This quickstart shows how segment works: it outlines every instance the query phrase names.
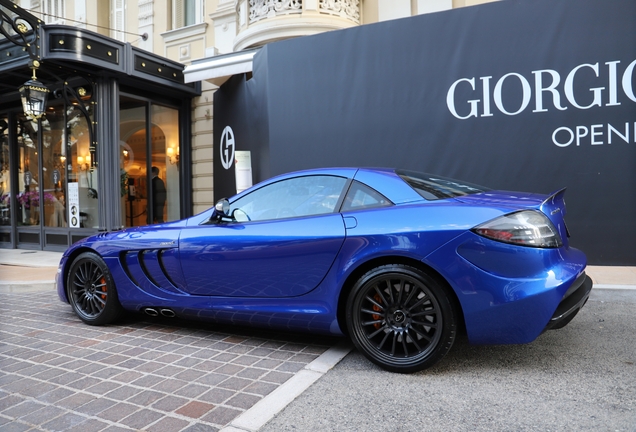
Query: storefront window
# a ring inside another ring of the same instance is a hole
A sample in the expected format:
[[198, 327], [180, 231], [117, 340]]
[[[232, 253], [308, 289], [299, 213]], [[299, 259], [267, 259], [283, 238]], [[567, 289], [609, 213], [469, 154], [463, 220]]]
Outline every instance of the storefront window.
[[9, 126], [7, 117], [0, 117], [0, 225], [11, 225], [10, 207], [11, 203], [10, 196], [10, 170], [9, 147]]
[[[18, 200], [22, 207], [22, 225], [33, 225], [39, 223], [34, 211], [39, 205], [39, 189], [42, 188], [44, 201], [42, 226], [49, 227], [98, 228], [97, 171], [91, 162], [91, 154], [89, 150], [89, 137], [87, 120], [77, 107], [73, 105], [67, 106], [60, 103], [48, 107], [45, 117], [41, 120], [42, 138], [41, 150], [42, 156], [41, 178], [36, 165], [37, 161], [37, 123], [22, 119], [18, 127], [18, 141], [20, 145], [20, 158], [21, 178], [24, 182]], [[69, 188], [74, 190], [73, 201], [75, 219], [69, 225], [68, 194]], [[27, 191], [27, 177], [32, 177]]]
[[[17, 123], [17, 137], [19, 152], [18, 171], [19, 191], [17, 196], [18, 216], [18, 225], [26, 226], [39, 225], [40, 221], [40, 194], [38, 142], [39, 127], [37, 122], [26, 118], [24, 115], [19, 115]], [[45, 200], [49, 197], [45, 195]]]
[[65, 193], [66, 165], [66, 154], [64, 142], [64, 109], [62, 105], [56, 107], [49, 107], [45, 117], [42, 121], [43, 141], [43, 165], [42, 182], [44, 190], [44, 225], [51, 227], [67, 227], [66, 218]]

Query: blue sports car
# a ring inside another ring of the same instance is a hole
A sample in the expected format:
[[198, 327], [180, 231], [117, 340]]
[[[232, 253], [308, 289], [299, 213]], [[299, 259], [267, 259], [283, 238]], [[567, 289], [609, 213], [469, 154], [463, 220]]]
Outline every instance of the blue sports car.
[[348, 336], [365, 356], [386, 370], [409, 373], [432, 366], [449, 351], [459, 330], [465, 329], [471, 344], [514, 344], [531, 342], [547, 329], [563, 328], [585, 304], [593, 285], [585, 273], [586, 257], [582, 252], [569, 246], [565, 217], [564, 189], [549, 195], [497, 191], [435, 175], [395, 169], [335, 168], [296, 172], [269, 179], [200, 214], [180, 221], [98, 234], [74, 244], [63, 255], [56, 279], [59, 295], [86, 324], [101, 325], [115, 321], [124, 310], [245, 325]]

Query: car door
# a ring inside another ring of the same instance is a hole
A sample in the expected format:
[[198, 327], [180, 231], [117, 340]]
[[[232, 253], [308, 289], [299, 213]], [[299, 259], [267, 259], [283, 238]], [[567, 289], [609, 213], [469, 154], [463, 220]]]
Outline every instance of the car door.
[[189, 293], [195, 295], [214, 296], [267, 297], [288, 297], [302, 295], [312, 290], [320, 283], [331, 267], [345, 238], [345, 229], [342, 216], [335, 211], [347, 182], [346, 178], [329, 175], [313, 175], [293, 178], [267, 185], [231, 203], [230, 214], [238, 209], [244, 215], [243, 222], [234, 221], [213, 223], [185, 228], [182, 232], [179, 244], [181, 262]]

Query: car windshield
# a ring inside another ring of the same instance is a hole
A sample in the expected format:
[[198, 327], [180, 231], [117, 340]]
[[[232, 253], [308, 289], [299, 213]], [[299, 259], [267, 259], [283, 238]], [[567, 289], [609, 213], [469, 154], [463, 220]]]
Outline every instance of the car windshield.
[[412, 171], [402, 170], [395, 170], [398, 175], [426, 200], [436, 200], [457, 197], [484, 192], [491, 190], [482, 186], [477, 185], [466, 182], [435, 175]]

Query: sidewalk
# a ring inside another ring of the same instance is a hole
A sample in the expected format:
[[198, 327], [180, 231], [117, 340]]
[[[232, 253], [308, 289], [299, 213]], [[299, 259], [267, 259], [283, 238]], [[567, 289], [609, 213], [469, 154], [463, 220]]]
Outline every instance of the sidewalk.
[[[23, 292], [53, 289], [54, 279], [62, 253], [56, 252], [9, 249], [0, 249], [0, 292]], [[631, 289], [636, 290], [636, 267], [624, 266], [588, 266], [586, 272], [594, 280], [594, 289]]]
[[53, 289], [55, 276], [59, 262], [62, 256], [62, 252], [37, 251], [13, 249], [0, 249], [0, 293], [15, 292], [29, 292]]
[[636, 290], [636, 267], [622, 266], [588, 266], [586, 271], [594, 281], [594, 289], [632, 289]]

